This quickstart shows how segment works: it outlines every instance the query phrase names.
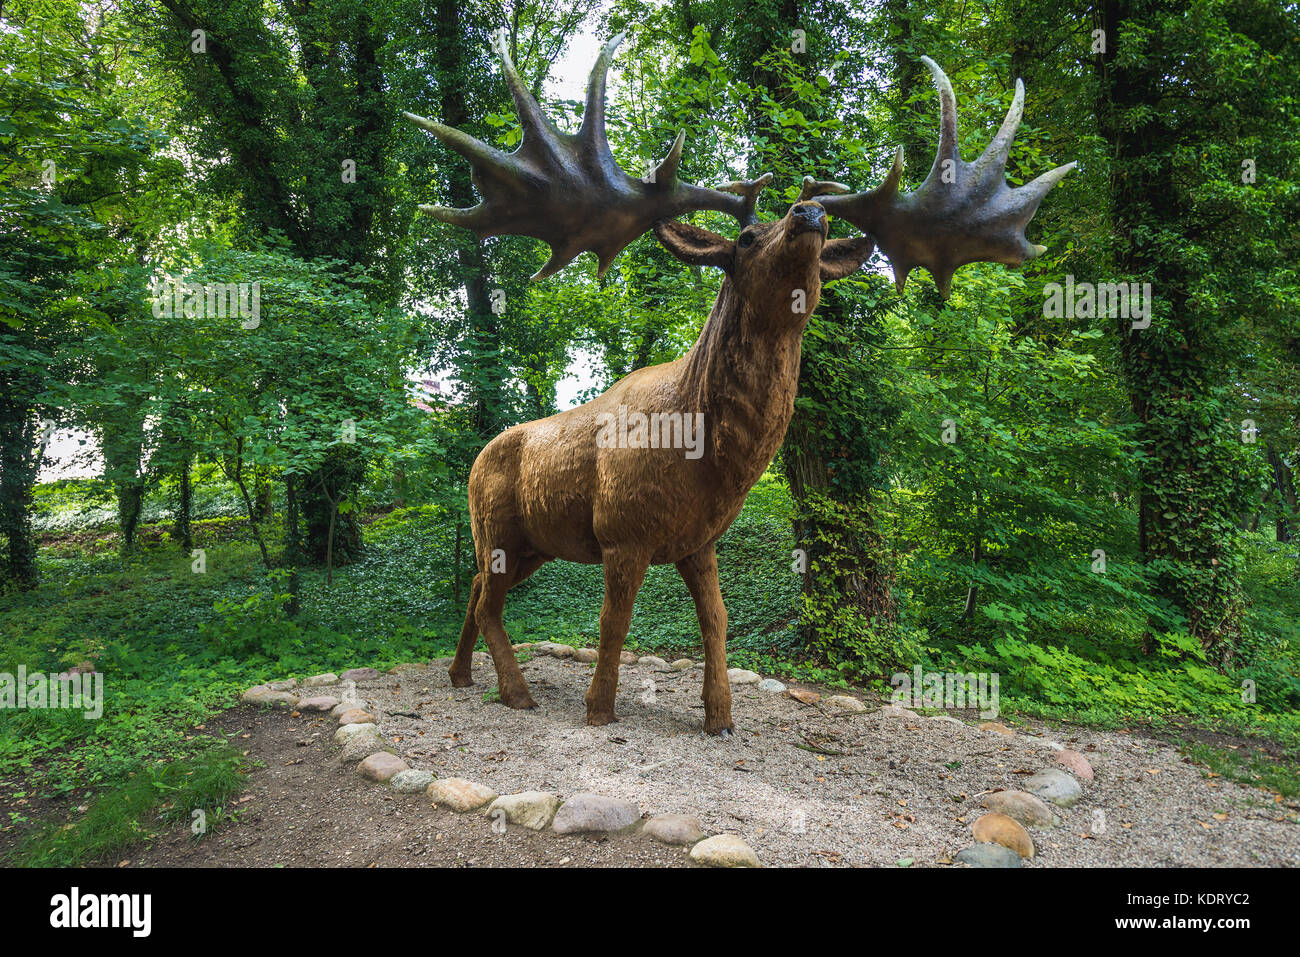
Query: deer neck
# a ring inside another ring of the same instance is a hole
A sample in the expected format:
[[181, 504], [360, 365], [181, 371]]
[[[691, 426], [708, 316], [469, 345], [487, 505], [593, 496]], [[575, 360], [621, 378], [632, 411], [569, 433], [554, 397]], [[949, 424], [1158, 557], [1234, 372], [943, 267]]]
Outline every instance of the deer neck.
[[704, 415], [704, 460], [715, 469], [720, 486], [742, 494], [760, 477], [781, 443], [792, 414], [800, 366], [802, 332], [806, 322], [793, 315], [770, 315], [758, 312], [740, 297], [729, 277], [723, 283], [709, 317], [696, 343], [683, 359], [680, 376], [681, 395]]

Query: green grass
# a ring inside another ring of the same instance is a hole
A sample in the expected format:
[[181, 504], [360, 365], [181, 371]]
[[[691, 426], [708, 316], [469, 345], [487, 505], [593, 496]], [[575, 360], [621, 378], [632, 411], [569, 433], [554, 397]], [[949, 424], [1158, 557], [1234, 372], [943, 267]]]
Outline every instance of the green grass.
[[154, 834], [156, 825], [188, 822], [196, 837], [215, 831], [230, 816], [224, 804], [243, 789], [242, 753], [226, 745], [213, 744], [184, 759], [141, 766], [116, 787], [102, 792], [84, 813], [67, 823], [45, 822], [19, 848], [11, 862], [14, 866], [67, 867], [101, 860], [123, 852]]
[[1285, 799], [1290, 799], [1300, 795], [1300, 767], [1253, 752], [1244, 753], [1237, 749], [1217, 747], [1205, 743], [1183, 741], [1178, 743], [1180, 751], [1194, 762], [1206, 768], [1213, 774], [1229, 780], [1277, 793]]

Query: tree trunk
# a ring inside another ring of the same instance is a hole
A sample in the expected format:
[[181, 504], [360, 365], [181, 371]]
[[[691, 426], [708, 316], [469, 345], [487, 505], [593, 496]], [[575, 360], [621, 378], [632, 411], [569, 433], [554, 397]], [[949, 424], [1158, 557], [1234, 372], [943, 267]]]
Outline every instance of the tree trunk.
[[1273, 446], [1269, 445], [1267, 449], [1267, 456], [1273, 475], [1274, 489], [1277, 495], [1279, 510], [1276, 522], [1276, 538], [1279, 543], [1288, 543], [1292, 541], [1293, 532], [1292, 523], [1300, 514], [1297, 508], [1297, 494], [1292, 471], [1282, 459]]
[[187, 553], [193, 549], [192, 520], [192, 457], [186, 453], [178, 469], [178, 482], [179, 486], [178, 503], [175, 518], [175, 535], [179, 542], [182, 550]]
[[[1144, 35], [1152, 10], [1142, 3], [1106, 0], [1101, 11], [1107, 47], [1096, 59], [1099, 128], [1115, 159], [1109, 187], [1118, 250], [1116, 266], [1128, 280], [1149, 281], [1167, 307], [1162, 318], [1143, 329], [1131, 329], [1128, 319], [1117, 320], [1122, 370], [1134, 418], [1140, 423], [1136, 443], [1145, 454], [1138, 469], [1140, 551], [1152, 574], [1152, 593], [1176, 610], [1211, 659], [1226, 666], [1233, 658], [1243, 604], [1233, 561], [1232, 480], [1225, 434], [1207, 430], [1203, 423], [1214, 420], [1216, 404], [1226, 394], [1222, 360], [1211, 358], [1212, 322], [1189, 297], [1197, 278], [1187, 274], [1186, 258], [1173, 256], [1146, 236], [1185, 235], [1194, 212], [1178, 167], [1180, 151], [1197, 149], [1194, 138], [1205, 133], [1191, 125], [1191, 117], [1168, 105], [1167, 96], [1186, 50], [1165, 49], [1159, 37], [1136, 58], [1125, 47]], [[1151, 622], [1143, 641], [1144, 650], [1154, 650], [1154, 631], [1175, 627], [1172, 619]]]
[[13, 586], [24, 590], [36, 587], [38, 583], [37, 551], [31, 528], [32, 492], [37, 475], [37, 460], [33, 452], [38, 436], [38, 427], [31, 410], [11, 401], [7, 395], [0, 399], [0, 538], [4, 538], [4, 550], [0, 554], [0, 587]]

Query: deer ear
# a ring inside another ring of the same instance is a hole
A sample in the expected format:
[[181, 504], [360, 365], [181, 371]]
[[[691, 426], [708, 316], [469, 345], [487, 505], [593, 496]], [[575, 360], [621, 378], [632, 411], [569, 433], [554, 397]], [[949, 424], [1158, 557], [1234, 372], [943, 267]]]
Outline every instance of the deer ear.
[[659, 242], [678, 259], [688, 264], [719, 267], [730, 273], [734, 265], [735, 243], [706, 229], [674, 220], [662, 220], [654, 224], [654, 231]]
[[853, 238], [828, 240], [823, 246], [820, 262], [820, 276], [822, 283], [843, 278], [852, 274], [869, 258], [875, 248], [875, 240], [869, 237], [863, 236]]

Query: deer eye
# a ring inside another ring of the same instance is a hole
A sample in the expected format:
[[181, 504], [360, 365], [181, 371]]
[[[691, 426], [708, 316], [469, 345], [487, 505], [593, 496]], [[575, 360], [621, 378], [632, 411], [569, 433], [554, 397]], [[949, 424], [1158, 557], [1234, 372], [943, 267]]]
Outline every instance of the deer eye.
[[756, 238], [754, 232], [745, 232], [740, 235], [738, 242], [741, 247], [747, 247], [752, 246]]

